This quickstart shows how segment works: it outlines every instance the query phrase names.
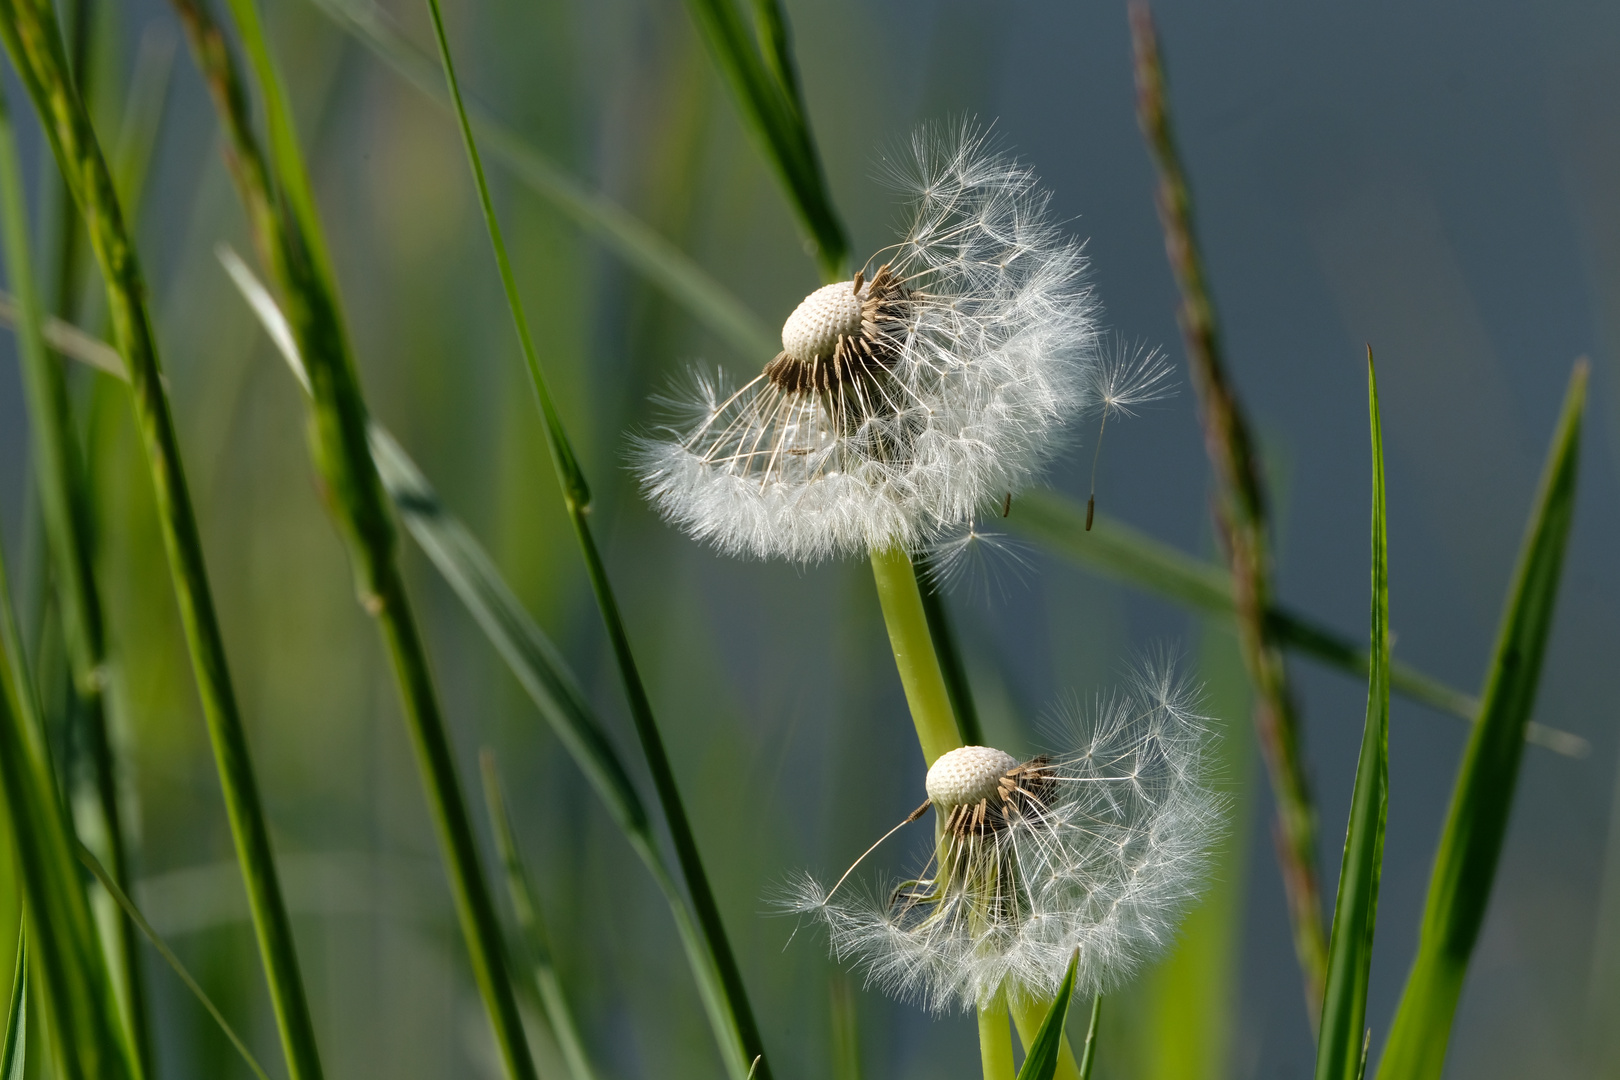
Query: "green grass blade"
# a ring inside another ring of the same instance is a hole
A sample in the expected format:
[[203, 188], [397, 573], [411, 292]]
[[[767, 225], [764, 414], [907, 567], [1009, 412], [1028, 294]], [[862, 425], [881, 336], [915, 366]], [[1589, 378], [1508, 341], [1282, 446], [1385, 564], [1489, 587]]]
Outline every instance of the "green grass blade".
[[16, 968], [12, 985], [3, 1044], [0, 1044], [0, 1080], [24, 1080], [27, 1056], [27, 1000], [28, 992], [26, 931], [20, 926], [16, 951]]
[[81, 845], [78, 851], [80, 861], [96, 878], [113, 898], [123, 912], [139, 929], [210, 1015], [250, 1068], [260, 1080], [268, 1080], [268, 1076], [242, 1039], [229, 1024], [222, 1013], [164, 940], [159, 935], [105, 868], [86, 848]]
[[528, 953], [536, 990], [542, 1009], [573, 1080], [596, 1080], [596, 1076], [553, 963], [534, 888], [520, 856], [493, 755], [487, 748], [480, 756], [484, 794], [499, 858], [503, 868], [519, 931]]
[[771, 1080], [771, 1072], [737, 963], [731, 948], [629, 640], [617, 602], [588, 519], [589, 491], [549, 392], [528, 327], [472, 127], [464, 107], [438, 0], [427, 1], [446, 79], [509, 308], [541, 414], [555, 469], [596, 602], [620, 673], [632, 717], [676, 853], [713, 969], [718, 973], [725, 996], [723, 1015], [711, 1010], [711, 1020], [723, 1020], [716, 1032], [725, 1064], [736, 1080], [755, 1074], [762, 1080]]
[[[28, 215], [14, 133], [6, 103], [0, 99], [0, 222], [8, 276], [17, 292], [19, 358], [32, 431], [32, 453], [55, 590], [63, 616], [64, 641], [72, 673], [73, 715], [90, 766], [81, 781], [98, 813], [105, 852], [120, 882], [130, 881], [130, 859], [122, 820], [123, 805], [108, 727], [104, 691], [107, 657], [103, 608], [93, 573], [92, 516], [88, 473], [78, 444], [65, 372], [47, 350], [42, 306], [29, 241]], [[151, 1070], [148, 1016], [139, 949], [132, 923], [118, 916], [108, 929], [110, 952], [119, 959], [120, 997], [144, 1073]]]
[[1522, 754], [1523, 731], [1532, 709], [1554, 610], [1566, 544], [1574, 512], [1580, 436], [1589, 369], [1584, 359], [1575, 366], [1529, 519], [1485, 682], [1481, 719], [1471, 736], [1455, 783], [1430, 882], [1417, 951], [1378, 1071], [1379, 1080], [1430, 1080], [1441, 1075], [1457, 1002], [1486, 910], [1507, 827]]
[[[681, 250], [614, 201], [588, 187], [514, 131], [469, 100], [462, 102], [481, 145], [494, 160], [501, 161], [527, 188], [605, 244], [615, 254], [742, 355], [757, 360], [780, 350], [780, 339], [735, 296]], [[455, 110], [437, 61], [421, 52], [396, 32], [374, 5], [361, 0], [313, 0], [318, 8], [407, 82], [446, 110]]]
[[[1141, 531], [1098, 513], [1089, 534], [1085, 529], [1085, 506], [1055, 492], [1038, 490], [1022, 494], [1006, 523], [1011, 529], [1042, 544], [1051, 551], [1104, 576], [1157, 595], [1188, 608], [1229, 620], [1235, 619], [1235, 604], [1230, 573], [1224, 568], [1189, 555]], [[1363, 679], [1369, 674], [1367, 651], [1348, 637], [1287, 609], [1273, 605], [1266, 615], [1279, 640], [1291, 650]], [[1391, 660], [1391, 689], [1414, 701], [1472, 722], [1478, 716], [1479, 700], [1401, 662]], [[1591, 749], [1585, 738], [1532, 722], [1526, 729], [1526, 740], [1567, 756], [1583, 757]]]
[[1363, 1058], [1367, 990], [1373, 946], [1388, 800], [1388, 733], [1390, 698], [1389, 670], [1390, 642], [1384, 463], [1375, 370], [1370, 349], [1368, 356], [1368, 388], [1373, 468], [1370, 651], [1373, 658], [1363, 736], [1333, 918], [1315, 1072], [1316, 1080], [1358, 1080]]
[[1079, 1067], [1079, 1080], [1090, 1080], [1094, 1068], [1096, 1045], [1098, 1035], [1102, 1005], [1102, 995], [1095, 996]]
[[46, 0], [3, 0], [0, 4], [0, 35], [32, 99], [56, 162], [84, 218], [104, 284], [115, 337], [130, 374], [133, 410], [153, 483], [159, 523], [172, 580], [269, 985], [270, 996], [294, 1080], [313, 1080], [320, 1075], [313, 1031], [269, 837], [207, 576], [201, 540], [185, 477], [145, 297], [144, 277], [110, 171], [85, 108], [74, 90], [53, 8]]
[[843, 276], [849, 248], [844, 230], [832, 206], [818, 152], [798, 96], [790, 59], [786, 53], [786, 33], [781, 14], [769, 0], [755, 4], [767, 39], [764, 55], [732, 0], [687, 0], [687, 8], [727, 83], [749, 129], [754, 134], [783, 185], [825, 279], [834, 281]]
[[388, 502], [370, 452], [368, 416], [301, 154], [290, 120], [290, 110], [252, 0], [232, 0], [231, 6], [253, 67], [270, 132], [271, 155], [264, 154], [249, 121], [248, 93], [225, 39], [201, 0], [176, 0], [199, 66], [208, 83], [231, 148], [227, 157], [260, 251], [277, 283], [309, 391], [313, 458], [332, 497], [329, 502], [347, 543], [361, 605], [377, 619], [399, 690], [401, 704], [475, 978], [509, 1077], [532, 1080], [537, 1076], [525, 1035], [494, 902], [484, 870], [425, 648], [397, 562], [396, 536]]
[[1064, 1044], [1064, 1027], [1072, 995], [1078, 957], [1078, 949], [1073, 957], [1058, 992], [1027, 1051], [1025, 1059], [1017, 1074], [1017, 1080], [1052, 1080], [1057, 1071]]

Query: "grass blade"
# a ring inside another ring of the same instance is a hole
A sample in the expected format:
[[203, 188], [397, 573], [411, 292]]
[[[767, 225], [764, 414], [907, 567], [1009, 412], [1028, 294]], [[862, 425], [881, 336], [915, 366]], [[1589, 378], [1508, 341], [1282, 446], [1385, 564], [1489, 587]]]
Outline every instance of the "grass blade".
[[1579, 443], [1589, 368], [1584, 360], [1575, 365], [1526, 530], [1485, 683], [1481, 719], [1471, 735], [1454, 787], [1430, 882], [1415, 960], [1394, 1018], [1378, 1074], [1380, 1080], [1425, 1080], [1441, 1076], [1454, 1015], [1471, 954], [1485, 915], [1509, 817], [1522, 754], [1523, 730], [1532, 709], [1553, 615], [1567, 538], [1574, 513]]
[[26, 1066], [27, 1014], [28, 981], [27, 976], [27, 939], [25, 930], [20, 926], [16, 951], [16, 965], [3, 1041], [0, 1045], [0, 1080], [23, 1080]]
[[1159, 174], [1158, 205], [1169, 258], [1182, 296], [1177, 318], [1182, 328], [1208, 452], [1220, 492], [1216, 525], [1231, 566], [1240, 642], [1255, 691], [1255, 720], [1277, 808], [1277, 855], [1282, 870], [1309, 1018], [1314, 1023], [1319, 1015], [1326, 964], [1326, 944], [1316, 866], [1316, 815], [1304, 753], [1299, 719], [1278, 634], [1266, 617], [1273, 593], [1268, 504], [1255, 445], [1229, 376], [1194, 228], [1190, 193], [1170, 123], [1168, 95], [1154, 24], [1145, 0], [1132, 0], [1130, 18], [1135, 58], [1139, 121]]
[[236, 23], [253, 66], [270, 133], [271, 157], [262, 150], [249, 121], [247, 92], [229, 48], [202, 0], [175, 0], [199, 66], [208, 83], [231, 147], [227, 157], [261, 254], [278, 285], [309, 393], [314, 461], [332, 495], [329, 503], [347, 543], [361, 605], [376, 618], [387, 650], [475, 978], [508, 1074], [516, 1080], [532, 1080], [537, 1076], [524, 1032], [494, 903], [483, 867], [427, 656], [397, 562], [396, 537], [388, 503], [369, 448], [370, 425], [338, 297], [286, 98], [251, 0], [231, 0]]
[[820, 159], [801, 103], [787, 50], [785, 23], [773, 0], [757, 0], [755, 13], [766, 38], [764, 55], [755, 36], [751, 34], [732, 0], [686, 0], [689, 12], [727, 83], [746, 122], [784, 186], [826, 281], [842, 278], [848, 254], [847, 238], [830, 200]]
[[89, 851], [81, 845], [78, 850], [80, 862], [92, 873], [113, 898], [127, 918], [140, 930], [209, 1014], [249, 1067], [260, 1080], [269, 1080], [267, 1075], [245, 1043], [229, 1024], [222, 1013], [164, 940], [159, 935], [109, 873]]
[[626, 693], [632, 717], [707, 949], [724, 991], [723, 1013], [711, 1012], [724, 1061], [736, 1080], [752, 1075], [771, 1080], [771, 1073], [738, 967], [727, 936], [630, 644], [618, 606], [587, 517], [590, 500], [589, 490], [553, 402], [532, 339], [489, 190], [475, 136], [463, 104], [438, 0], [427, 0], [447, 84], [479, 196], [479, 200], [509, 308], [535, 394], [559, 483]]
[[[64, 369], [47, 353], [42, 306], [29, 242], [28, 215], [14, 132], [6, 103], [0, 99], [0, 223], [8, 275], [17, 293], [19, 360], [28, 407], [38, 491], [53, 572], [51, 576], [63, 615], [63, 637], [72, 672], [73, 722], [80, 732], [89, 767], [82, 784], [90, 789], [99, 820], [96, 824], [115, 875], [120, 882], [130, 881], [130, 862], [122, 819], [122, 803], [105, 707], [106, 635], [100, 594], [94, 581], [89, 478], [77, 439]], [[109, 947], [119, 961], [120, 996], [143, 1073], [152, 1071], [146, 1004], [139, 948], [133, 925], [121, 916], [111, 921]]]
[[1384, 463], [1375, 370], [1370, 348], [1368, 355], [1368, 385], [1372, 456], [1372, 528], [1370, 650], [1373, 660], [1369, 681], [1365, 724], [1334, 911], [1315, 1071], [1316, 1080], [1358, 1080], [1363, 1061], [1366, 1000], [1374, 937], [1388, 800], [1388, 733], [1390, 698], [1389, 670], [1390, 642]]
[[537, 993], [543, 1011], [573, 1080], [597, 1080], [553, 963], [535, 892], [519, 853], [493, 755], [486, 748], [481, 755], [483, 788], [499, 858], [503, 868], [520, 935], [527, 950]]
[[[1017, 1075], [1017, 1080], [1052, 1080], [1056, 1074], [1064, 1045], [1064, 1028], [1072, 994], [1078, 955], [1078, 949], [1072, 958], [1067, 973], [1028, 1050], [1024, 1061]], [[1088, 1035], [1088, 1064], [1090, 1053], [1090, 1035]], [[1094, 1019], [1098, 1010], [1094, 1005]]]

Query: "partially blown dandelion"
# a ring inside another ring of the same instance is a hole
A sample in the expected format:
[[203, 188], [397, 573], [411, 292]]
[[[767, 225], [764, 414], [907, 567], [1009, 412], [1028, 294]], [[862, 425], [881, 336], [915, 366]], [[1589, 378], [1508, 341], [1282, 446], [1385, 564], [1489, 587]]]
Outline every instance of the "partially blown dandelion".
[[1204, 883], [1210, 849], [1221, 824], [1222, 798], [1211, 790], [1205, 757], [1209, 731], [1187, 687], [1161, 663], [1139, 675], [1130, 689], [1067, 725], [1074, 749], [1022, 762], [992, 747], [964, 747], [941, 756], [927, 773], [928, 800], [908, 821], [933, 808], [937, 817], [934, 853], [922, 875], [880, 895], [840, 894], [842, 880], [831, 891], [808, 877], [793, 888], [787, 907], [825, 922], [836, 957], [863, 965], [872, 983], [940, 1012], [955, 1005], [985, 1009], [999, 1001], [1048, 1000], [1061, 983], [1071, 956], [1079, 950], [1076, 993], [1099, 993], [1120, 983], [1171, 941], [1179, 916]]
[[638, 443], [636, 457], [646, 491], [667, 517], [728, 553], [808, 561], [898, 546], [913, 550], [971, 519], [977, 508], [1025, 485], [1056, 451], [1063, 421], [1088, 402], [1098, 343], [1094, 300], [1083, 279], [1086, 261], [1079, 244], [1063, 235], [1048, 213], [1049, 198], [1029, 169], [990, 148], [987, 133], [967, 126], [919, 131], [892, 176], [909, 199], [909, 223], [900, 242], [874, 256], [852, 280], [817, 289], [787, 318], [782, 351], [755, 379], [734, 390], [722, 380], [700, 380], [683, 422]]

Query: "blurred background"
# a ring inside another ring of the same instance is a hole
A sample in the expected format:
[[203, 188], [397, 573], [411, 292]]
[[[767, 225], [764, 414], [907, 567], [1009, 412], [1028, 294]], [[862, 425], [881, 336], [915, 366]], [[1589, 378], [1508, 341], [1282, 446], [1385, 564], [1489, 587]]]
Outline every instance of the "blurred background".
[[[1162, 2], [1156, 6], [1174, 106], [1233, 374], [1261, 436], [1276, 500], [1283, 601], [1357, 638], [1366, 632], [1369, 476], [1363, 350], [1377, 351], [1388, 456], [1392, 605], [1399, 658], [1476, 693], [1544, 450], [1575, 357], [1594, 361], [1577, 517], [1535, 719], [1589, 740], [1584, 758], [1529, 748], [1494, 898], [1457, 1017], [1450, 1076], [1620, 1076], [1620, 845], [1616, 723], [1620, 689], [1620, 503], [1620, 8], [1593, 1], [1317, 5]], [[139, 203], [140, 237], [184, 451], [330, 1076], [498, 1076], [390, 679], [309, 465], [298, 390], [215, 259], [216, 243], [250, 248], [206, 96], [166, 4], [95, 2], [95, 105], [104, 144], [152, 145]], [[750, 374], [768, 360], [728, 344], [498, 162], [491, 173], [540, 351], [597, 497], [598, 534], [779, 1076], [833, 1076], [832, 1015], [851, 1001], [866, 1076], [968, 1076], [975, 1056], [972, 1018], [927, 1016], [840, 976], [817, 932], [768, 913], [771, 890], [800, 868], [833, 875], [918, 802], [923, 771], [865, 564], [800, 567], [722, 559], [656, 520], [625, 469], [625, 435], [650, 422], [649, 396], [691, 363]], [[452, 118], [310, 0], [265, 0], [264, 13], [295, 99], [373, 411], [407, 447], [581, 674], [629, 759], [638, 762], [617, 679], [558, 496]], [[1212, 555], [1209, 471], [1186, 377], [1147, 157], [1137, 130], [1123, 3], [787, 0], [807, 101], [857, 259], [890, 241], [899, 207], [874, 172], [881, 151], [929, 118], [976, 115], [1039, 172], [1089, 253], [1111, 331], [1171, 355], [1182, 393], [1108, 433], [1097, 488], [1100, 509], [1191, 553]], [[1304, 1076], [1314, 1056], [1270, 837], [1271, 813], [1231, 633], [1029, 546], [966, 580], [949, 596], [991, 741], [1018, 754], [1043, 747], [1041, 719], [1108, 689], [1141, 650], [1168, 644], [1208, 686], [1236, 812], [1218, 881], [1174, 955], [1106, 1006], [1098, 1075], [1113, 1078]], [[818, 280], [787, 208], [677, 0], [445, 0], [467, 92], [559, 167], [644, 219], [775, 327]], [[407, 562], [470, 791], [479, 747], [495, 751], [567, 990], [606, 1078], [717, 1076], [721, 1070], [664, 902], [572, 763], [454, 595], [406, 538]], [[116, 722], [139, 821], [139, 902], [274, 1071], [280, 1057], [124, 391], [82, 370], [74, 375], [96, 477], [100, 581], [110, 608]], [[1370, 1005], [1375, 1057], [1403, 982], [1465, 723], [1397, 698], [1392, 722], [1389, 827]], [[1332, 897], [1363, 717], [1364, 684], [1294, 658], [1320, 812], [1324, 894]], [[13, 340], [0, 335], [0, 532], [25, 613], [42, 641], [52, 634]], [[163, 1076], [248, 1076], [215, 1025], [150, 953]], [[42, 223], [49, 158], [8, 68]], [[1049, 482], [1084, 499], [1094, 431], [1085, 430]], [[393, 0], [373, 12], [430, 53], [424, 5]], [[902, 841], [870, 869], [898, 873], [918, 858]], [[78, 321], [99, 329], [98, 282], [86, 280]]]

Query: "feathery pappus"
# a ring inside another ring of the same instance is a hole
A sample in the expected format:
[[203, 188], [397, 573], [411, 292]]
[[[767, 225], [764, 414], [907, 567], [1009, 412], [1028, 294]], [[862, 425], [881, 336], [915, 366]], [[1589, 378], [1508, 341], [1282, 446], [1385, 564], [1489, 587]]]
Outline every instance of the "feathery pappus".
[[920, 129], [886, 170], [907, 200], [906, 226], [899, 242], [875, 254], [852, 279], [816, 289], [791, 313], [782, 330], [783, 350], [742, 387], [704, 378], [672, 405], [682, 414], [653, 437], [638, 439], [633, 456], [646, 492], [665, 517], [729, 554], [809, 562], [896, 546], [916, 551], [972, 519], [977, 509], [1025, 486], [1060, 447], [1062, 426], [1093, 397], [1100, 335], [1081, 244], [1066, 235], [1049, 213], [1050, 198], [1030, 169], [994, 148], [987, 132], [967, 124]]
[[1212, 847], [1221, 830], [1225, 801], [1211, 786], [1208, 752], [1212, 733], [1192, 691], [1162, 662], [1140, 671], [1127, 690], [1101, 702], [1090, 714], [1068, 718], [1069, 749], [1023, 761], [992, 747], [969, 746], [944, 754], [929, 768], [926, 801], [907, 821], [935, 810], [933, 855], [919, 876], [878, 893], [843, 887], [849, 872], [830, 890], [809, 876], [793, 884], [783, 907], [826, 925], [835, 957], [864, 967], [870, 983], [938, 1012], [957, 1006], [987, 1008], [997, 1001], [1050, 1000], [1078, 949], [1076, 994], [1093, 994], [1116, 987], [1170, 944], [1182, 913], [1205, 884]]

